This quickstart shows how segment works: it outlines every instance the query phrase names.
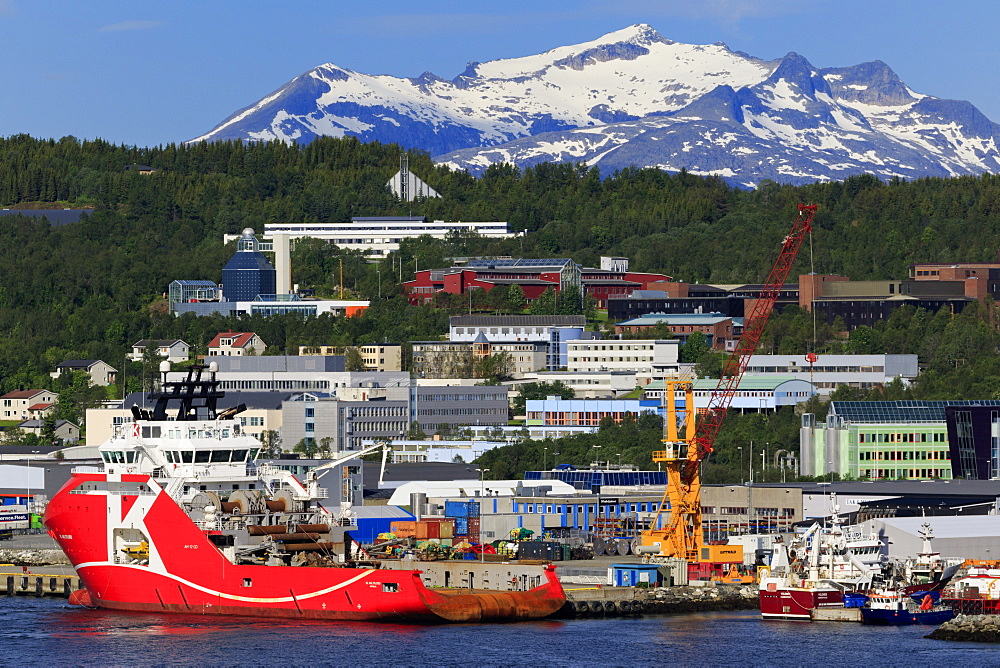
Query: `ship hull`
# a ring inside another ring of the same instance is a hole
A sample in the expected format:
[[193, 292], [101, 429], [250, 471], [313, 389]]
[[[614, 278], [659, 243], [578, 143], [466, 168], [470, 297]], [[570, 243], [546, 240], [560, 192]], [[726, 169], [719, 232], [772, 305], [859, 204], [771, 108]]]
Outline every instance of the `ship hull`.
[[949, 609], [913, 612], [905, 610], [890, 610], [861, 608], [862, 623], [872, 625], [904, 625], [927, 624], [939, 625], [953, 618], [954, 612]]
[[844, 606], [842, 592], [835, 590], [820, 590], [808, 588], [784, 587], [777, 587], [771, 591], [762, 589], [759, 593], [759, 600], [762, 617], [768, 619], [810, 620], [812, 611], [818, 608], [838, 608]]
[[[51, 536], [59, 543], [77, 571], [86, 590], [75, 598], [82, 603], [110, 610], [328, 620], [412, 622], [417, 623], [522, 621], [544, 617], [556, 612], [565, 602], [565, 595], [551, 565], [545, 569], [542, 585], [527, 591], [433, 590], [426, 587], [417, 569], [250, 565], [233, 564], [167, 494], [146, 476], [75, 475], [47, 506], [45, 522]], [[141, 561], [124, 558], [115, 545], [122, 531], [141, 531], [149, 544], [149, 558]], [[87, 481], [104, 481], [106, 486], [133, 489], [138, 493], [82, 493], [74, 488]]]

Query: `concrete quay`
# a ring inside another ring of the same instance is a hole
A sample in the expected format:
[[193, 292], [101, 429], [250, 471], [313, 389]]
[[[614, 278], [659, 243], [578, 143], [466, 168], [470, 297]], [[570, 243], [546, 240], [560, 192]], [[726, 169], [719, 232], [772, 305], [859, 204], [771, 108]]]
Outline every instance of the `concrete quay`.
[[931, 639], [980, 642], [987, 643], [1000, 643], [1000, 615], [958, 615], [953, 619], [946, 622], [925, 637]]
[[758, 592], [755, 586], [721, 585], [715, 586], [681, 586], [665, 588], [645, 588], [602, 586], [598, 587], [577, 587], [573, 585], [564, 585], [567, 597], [567, 605], [559, 612], [559, 617], [618, 616], [640, 614], [678, 614], [696, 612], [757, 609], [758, 605]]

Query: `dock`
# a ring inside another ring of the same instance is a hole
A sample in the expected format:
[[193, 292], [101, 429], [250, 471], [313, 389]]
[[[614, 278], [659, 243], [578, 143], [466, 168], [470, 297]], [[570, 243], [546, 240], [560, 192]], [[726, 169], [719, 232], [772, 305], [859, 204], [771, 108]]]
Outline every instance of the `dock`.
[[854, 622], [859, 623], [862, 621], [860, 608], [817, 608], [812, 610], [810, 615], [812, 621], [821, 621]]
[[71, 593], [82, 586], [78, 575], [62, 575], [27, 573], [0, 572], [0, 595], [23, 595], [43, 597], [47, 596], [68, 598]]

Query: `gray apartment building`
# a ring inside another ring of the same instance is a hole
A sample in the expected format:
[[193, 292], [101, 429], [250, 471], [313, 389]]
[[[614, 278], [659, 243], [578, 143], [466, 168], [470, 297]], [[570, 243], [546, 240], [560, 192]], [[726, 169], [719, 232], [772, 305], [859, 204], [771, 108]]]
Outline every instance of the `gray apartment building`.
[[339, 451], [360, 449], [366, 440], [399, 440], [405, 437], [412, 422], [419, 419], [420, 428], [429, 435], [445, 431], [454, 431], [464, 425], [477, 426], [506, 425], [508, 420], [508, 388], [504, 386], [417, 387], [387, 388], [376, 396], [369, 396], [364, 400], [339, 399], [331, 393], [306, 392], [294, 395], [282, 404], [282, 436], [285, 447], [292, 447], [303, 439], [311, 439], [320, 445], [325, 437], [330, 439], [331, 450]]

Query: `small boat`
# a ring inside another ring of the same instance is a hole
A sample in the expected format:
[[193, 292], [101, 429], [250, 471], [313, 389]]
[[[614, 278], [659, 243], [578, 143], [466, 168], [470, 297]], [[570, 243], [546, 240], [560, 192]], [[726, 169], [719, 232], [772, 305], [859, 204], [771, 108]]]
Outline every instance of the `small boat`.
[[953, 618], [954, 612], [951, 607], [940, 604], [934, 592], [920, 592], [910, 595], [901, 590], [891, 589], [879, 589], [870, 593], [866, 604], [860, 609], [863, 624], [884, 625], [941, 624]]

